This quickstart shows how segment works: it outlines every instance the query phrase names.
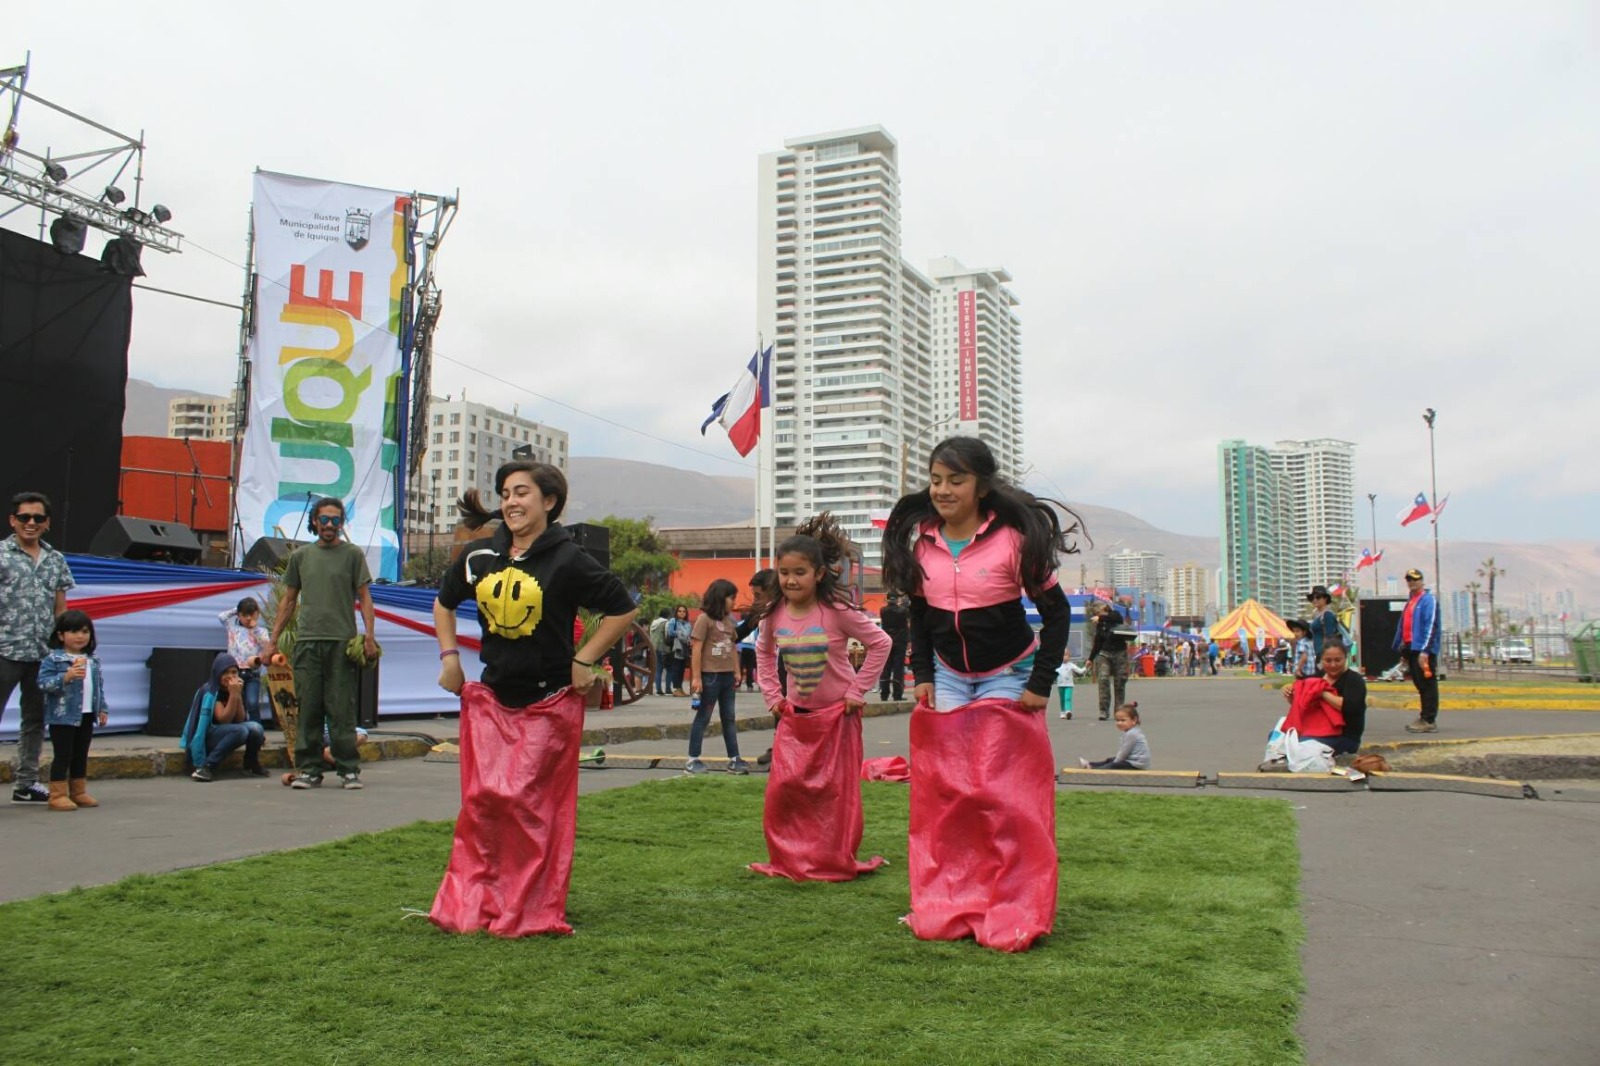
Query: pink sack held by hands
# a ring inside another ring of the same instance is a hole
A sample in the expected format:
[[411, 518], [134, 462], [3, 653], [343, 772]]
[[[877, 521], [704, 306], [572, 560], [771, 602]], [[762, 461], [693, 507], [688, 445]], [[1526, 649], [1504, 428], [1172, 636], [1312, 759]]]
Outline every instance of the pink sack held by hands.
[[1055, 767], [1044, 715], [1003, 699], [981, 699], [944, 714], [920, 704], [913, 712], [910, 727], [911, 755], [910, 827], [908, 853], [911, 911], [905, 920], [918, 939], [953, 940], [971, 936], [985, 947], [1010, 952], [1027, 950], [1037, 938], [1051, 933], [1057, 904], [1058, 860], [1055, 836]]
[[569, 688], [526, 708], [505, 708], [482, 683], [468, 682], [461, 693], [460, 746], [461, 801], [449, 863], [429, 915], [431, 922], [451, 933], [483, 931], [502, 937], [573, 933], [564, 915], [572, 865], [584, 699]]
[[864, 781], [910, 782], [910, 768], [906, 758], [899, 756], [866, 759], [862, 764], [860, 777]]
[[770, 861], [750, 864], [750, 869], [766, 875], [800, 881], [845, 881], [879, 868], [885, 861], [880, 855], [863, 862], [855, 858], [864, 833], [859, 772], [862, 764], [862, 729], [860, 715], [846, 714], [843, 702], [801, 714], [788, 710], [779, 718], [765, 795], [763, 825]]

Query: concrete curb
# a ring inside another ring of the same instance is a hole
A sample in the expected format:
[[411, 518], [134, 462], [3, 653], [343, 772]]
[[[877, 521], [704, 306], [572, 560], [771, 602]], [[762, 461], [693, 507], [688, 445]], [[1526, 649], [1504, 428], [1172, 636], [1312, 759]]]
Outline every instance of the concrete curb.
[[1057, 777], [1058, 785], [1081, 785], [1174, 788], [1200, 788], [1205, 784], [1204, 775], [1198, 771], [1166, 771], [1086, 769], [1075, 767], [1063, 767]]
[[[98, 780], [182, 776], [186, 774], [183, 748], [175, 745], [154, 748], [97, 753], [91, 750], [87, 769], [89, 779]], [[585, 729], [580, 742], [586, 746], [616, 745], [641, 740], [688, 740], [691, 725], [689, 721], [667, 725], [651, 724]], [[427, 757], [432, 746], [419, 738], [374, 738], [359, 746], [362, 762]], [[915, 705], [912, 701], [866, 703], [861, 716], [874, 717], [909, 713]], [[291, 764], [286, 747], [269, 745], [261, 750], [261, 763], [269, 769], [289, 769]], [[772, 728], [771, 714], [763, 712], [738, 718], [735, 724], [740, 732]], [[0, 784], [14, 781], [15, 766], [11, 760], [0, 761]], [[233, 753], [219, 768], [223, 772], [240, 769], [243, 753]], [[615, 756], [607, 758], [607, 765], [622, 765]], [[451, 735], [442, 739], [454, 743], [459, 737]], [[47, 773], [48, 756], [41, 765]]]
[[[1451, 699], [1443, 696], [1440, 701], [1440, 712], [1464, 712], [1480, 710], [1522, 711], [1600, 712], [1600, 701], [1567, 699]], [[1416, 698], [1406, 699], [1389, 699], [1381, 698], [1369, 699], [1368, 708], [1417, 711], [1421, 704]]]
[[1366, 791], [1363, 782], [1354, 782], [1345, 777], [1335, 774], [1293, 773], [1221, 772], [1216, 775], [1215, 783], [1218, 788], [1274, 790], [1300, 792], [1357, 792]]
[[[87, 766], [88, 779], [95, 780], [146, 778], [187, 775], [183, 748], [173, 747], [97, 755], [91, 751]], [[430, 750], [430, 745], [421, 739], [396, 738], [367, 741], [358, 748], [363, 762], [422, 757]], [[291, 765], [287, 749], [282, 746], [267, 746], [261, 750], [261, 764], [268, 769], [288, 769]], [[219, 772], [239, 771], [242, 766], [243, 752], [234, 752], [218, 768]], [[9, 761], [0, 765], [0, 783], [14, 780], [15, 767]], [[48, 759], [41, 762], [41, 774], [47, 773]]]
[[1600, 737], [1600, 733], [1553, 734], [1386, 742], [1363, 746], [1363, 752], [1388, 753], [1406, 757], [1410, 765], [1396, 766], [1394, 773], [1413, 773], [1515, 781], [1600, 779], [1600, 754], [1536, 753], [1484, 750], [1495, 744], [1515, 745], [1518, 741], [1585, 739]]
[[1398, 772], [1369, 774], [1368, 787], [1373, 791], [1444, 791], [1515, 799], [1538, 798], [1537, 791], [1531, 786], [1518, 781], [1511, 781], [1453, 775]]

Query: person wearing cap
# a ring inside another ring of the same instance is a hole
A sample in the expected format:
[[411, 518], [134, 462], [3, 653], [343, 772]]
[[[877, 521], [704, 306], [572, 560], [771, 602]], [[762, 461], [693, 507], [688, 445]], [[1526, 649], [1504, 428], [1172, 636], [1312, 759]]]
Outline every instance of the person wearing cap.
[[1326, 642], [1331, 639], [1343, 640], [1342, 628], [1335, 613], [1331, 609], [1331, 595], [1325, 585], [1315, 585], [1306, 598], [1311, 607], [1311, 616], [1308, 622], [1313, 654], [1312, 664], [1320, 663], [1322, 651]]
[[1404, 573], [1409, 596], [1393, 641], [1393, 649], [1401, 653], [1408, 667], [1411, 679], [1419, 695], [1420, 716], [1405, 728], [1412, 733], [1431, 733], [1437, 731], [1438, 699], [1438, 684], [1435, 672], [1440, 646], [1437, 603], [1434, 594], [1424, 588], [1424, 576], [1420, 570], [1413, 568]]

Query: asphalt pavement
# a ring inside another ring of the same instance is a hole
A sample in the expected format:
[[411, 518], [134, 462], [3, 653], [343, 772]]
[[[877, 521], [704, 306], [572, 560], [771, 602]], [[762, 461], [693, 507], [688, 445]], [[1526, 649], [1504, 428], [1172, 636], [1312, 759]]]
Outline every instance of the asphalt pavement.
[[[1600, 1060], [1600, 1013], [1594, 1007], [1600, 956], [1600, 803], [1561, 802], [1597, 796], [1581, 784], [1536, 801], [1441, 793], [1269, 793], [1295, 808], [1300, 830], [1307, 994], [1299, 1026], [1312, 1064], [1425, 1064], [1586, 1063]], [[423, 820], [451, 819], [459, 806], [456, 766], [413, 759], [367, 763], [362, 792], [285, 790], [275, 779], [225, 775], [207, 785], [176, 777], [103, 781], [93, 787], [103, 807], [66, 816], [6, 803], [0, 811], [0, 901], [297, 847]], [[1133, 680], [1128, 695], [1138, 701], [1157, 770], [1252, 771], [1284, 701], [1249, 678]], [[1600, 713], [1493, 710], [1442, 713], [1440, 738], [1600, 731]], [[1057, 764], [1112, 754], [1118, 737], [1113, 725], [1095, 720], [1093, 686], [1079, 685], [1074, 720], [1048, 718]], [[590, 725], [685, 724], [691, 714], [684, 700], [651, 697], [625, 709], [592, 713]], [[908, 754], [907, 715], [866, 718], [866, 756]], [[620, 787], [674, 771], [582, 770], [581, 791]], [[1408, 712], [1371, 710], [1367, 741], [1404, 740]], [[644, 740], [606, 747], [609, 753], [683, 755], [682, 740]], [[740, 734], [743, 755], [751, 759], [770, 743], [770, 733], [756, 729]], [[453, 720], [403, 724], [441, 737], [455, 733]], [[1199, 789], [1164, 794], [1207, 797], [1252, 793]], [[761, 710], [754, 697], [741, 693], [740, 716]], [[722, 755], [721, 735], [711, 732], [705, 754]], [[70, 817], [72, 846], [64, 846], [63, 823]], [[130, 748], [139, 738], [104, 738]]]

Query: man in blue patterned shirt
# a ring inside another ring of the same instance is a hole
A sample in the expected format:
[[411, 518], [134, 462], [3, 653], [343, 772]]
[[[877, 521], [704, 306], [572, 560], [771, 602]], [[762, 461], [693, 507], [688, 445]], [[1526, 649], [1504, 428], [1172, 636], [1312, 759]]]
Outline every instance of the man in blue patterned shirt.
[[14, 690], [20, 686], [21, 721], [18, 759], [12, 802], [48, 804], [49, 791], [37, 782], [43, 734], [43, 695], [38, 684], [39, 665], [47, 652], [47, 640], [57, 615], [66, 608], [66, 591], [75, 584], [64, 556], [42, 540], [50, 521], [50, 502], [42, 493], [22, 492], [11, 498], [9, 521], [14, 534], [0, 542], [0, 715]]

